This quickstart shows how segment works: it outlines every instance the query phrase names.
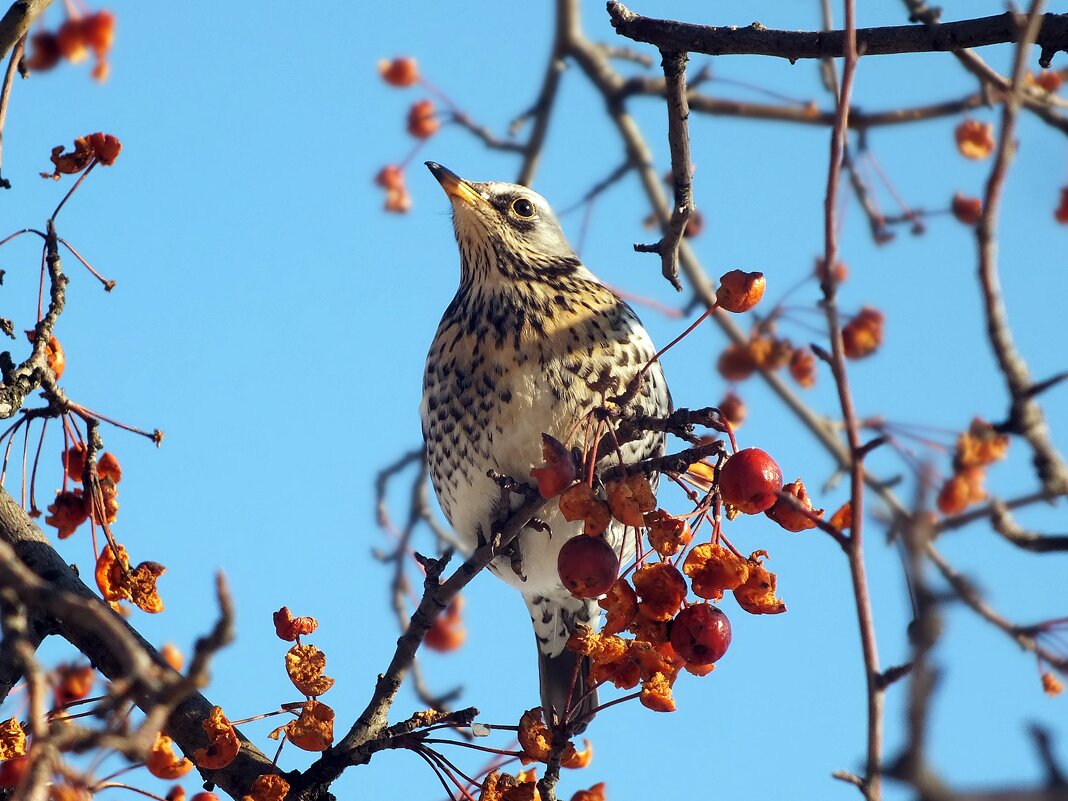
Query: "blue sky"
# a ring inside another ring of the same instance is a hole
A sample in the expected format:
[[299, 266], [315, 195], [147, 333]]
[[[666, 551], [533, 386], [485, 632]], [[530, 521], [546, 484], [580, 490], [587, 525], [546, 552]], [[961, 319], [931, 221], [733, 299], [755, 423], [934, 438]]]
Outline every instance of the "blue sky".
[[[69, 307], [57, 329], [69, 361], [64, 383], [73, 398], [122, 421], [167, 432], [162, 450], [115, 430], [104, 434], [125, 468], [117, 533], [136, 561], [151, 558], [170, 567], [161, 584], [167, 611], [134, 621], [152, 642], [175, 641], [185, 650], [213, 621], [212, 573], [224, 569], [238, 601], [238, 642], [218, 658], [208, 695], [236, 719], [294, 700], [269, 615], [284, 604], [321, 622], [313, 641], [326, 651], [337, 685], [325, 698], [347, 722], [360, 712], [397, 636], [387, 597], [388, 572], [369, 555], [384, 542], [373, 521], [374, 472], [419, 442], [418, 403], [425, 350], [459, 275], [447, 203], [435, 181], [417, 165], [407, 175], [414, 209], [406, 216], [385, 215], [372, 177], [413, 147], [404, 129], [406, 108], [426, 92], [391, 90], [376, 75], [377, 59], [405, 53], [470, 116], [500, 133], [535, 97], [552, 29], [549, 12], [513, 4], [322, 6], [315, 17], [286, 4], [115, 3], [117, 34], [109, 83], [97, 86], [82, 65], [16, 84], [4, 138], [4, 174], [15, 186], [0, 197], [5, 230], [42, 224], [67, 186], [41, 180], [51, 147], [98, 129], [120, 136], [125, 149], [114, 167], [96, 170], [63, 211], [58, 231], [119, 286], [108, 296], [70, 259]], [[857, 790], [829, 779], [832, 770], [858, 770], [864, 750], [863, 679], [846, 562], [827, 536], [787, 533], [759, 518], [730, 524], [740, 548], [768, 548], [789, 613], [758, 619], [725, 604], [734, 627], [734, 645], [711, 677], [679, 679], [679, 712], [661, 716], [629, 703], [606, 712], [590, 730], [597, 754], [590, 769], [566, 775], [562, 795], [603, 780], [613, 801], [693, 792], [710, 799], [736, 796], [852, 799]], [[852, 273], [840, 300], [848, 312], [872, 304], [887, 312], [885, 348], [850, 369], [859, 413], [961, 431], [975, 415], [998, 420], [1007, 406], [979, 318], [973, 233], [947, 216], [931, 218], [927, 234], [873, 247], [859, 207], [849, 203], [840, 247]], [[697, 203], [708, 223], [694, 247], [712, 277], [734, 268], [765, 271], [772, 301], [810, 269], [821, 248], [828, 130], [694, 116], [692, 126]], [[969, 612], [953, 608], [937, 656], [944, 673], [932, 720], [931, 757], [946, 781], [969, 786], [1039, 780], [1041, 771], [1024, 729], [1033, 720], [1054, 728], [1067, 760], [1065, 699], [1043, 696], [1032, 658]], [[1059, 189], [1068, 182], [1063, 138], [1025, 114], [1003, 214], [1000, 268], [1017, 343], [1038, 378], [1065, 369], [1061, 318], [1068, 277], [1062, 267], [1068, 231], [1051, 220]], [[433, 687], [463, 685], [488, 722], [511, 723], [537, 700], [534, 647], [519, 597], [486, 575], [467, 593], [468, 644], [457, 654], [425, 660]], [[1026, 623], [1066, 614], [1065, 556], [1031, 557], [976, 527], [945, 536], [942, 549], [1009, 618]], [[622, 149], [578, 69], [567, 71], [536, 186], [559, 211], [622, 161]], [[989, 167], [956, 154], [951, 119], [872, 131], [868, 142], [898, 191], [915, 207], [944, 208], [955, 191], [979, 195]], [[660, 277], [656, 257], [631, 252], [647, 212], [632, 176], [597, 202], [581, 256], [612, 285], [673, 305], [681, 300]], [[859, 108], [874, 110], [948, 99], [974, 91], [974, 81], [947, 55], [863, 59], [854, 94]], [[752, 380], [739, 388], [751, 411], [739, 440], [774, 453], [789, 480], [800, 475], [829, 510], [846, 499], [847, 486], [817, 491], [832, 472], [829, 460], [764, 387]], [[897, 556], [868, 520], [868, 560], [883, 665], [906, 661], [908, 609]], [[635, 11], [717, 24], [761, 23], [780, 28], [818, 27], [818, 3], [778, 0], [708, 4], [649, 1]], [[339, 797], [439, 798], [440, 787], [415, 755], [386, 752], [336, 785]], [[707, 325], [663, 360], [677, 405], [717, 403], [726, 388], [713, 366], [724, 337]], [[715, 61], [713, 74], [827, 104], [814, 65], [738, 56]], [[448, 126], [418, 153], [473, 179], [511, 180], [519, 164]], [[33, 322], [39, 250], [26, 238], [3, 247], [3, 313], [24, 329]], [[1034, 488], [1025, 448], [1014, 441], [1010, 461], [993, 467], [987, 488], [1007, 498]], [[632, 105], [660, 165], [669, 166], [661, 105], [649, 99]], [[1063, 504], [1020, 514], [1023, 524], [1054, 532], [1068, 530]], [[904, 686], [888, 694], [887, 754], [901, 746]], [[1067, 449], [1068, 408], [1061, 388], [1045, 402], [1056, 440]], [[861, 9], [860, 25], [903, 24], [903, 3]], [[639, 308], [656, 342], [669, 341], [685, 324]], [[614, 41], [600, 2], [583, 9], [587, 36]], [[826, 373], [805, 397], [820, 413], [835, 414], [835, 399]], [[40, 497], [59, 479], [58, 442], [46, 443]], [[999, 2], [946, 2], [947, 17], [1000, 12]], [[88, 573], [87, 531], [59, 546]], [[871, 464], [888, 475], [904, 469], [889, 453], [876, 453]], [[266, 751], [270, 720], [244, 730]], [[739, 88], [711, 83], [711, 92], [761, 100]], [[397, 720], [419, 706], [407, 693], [395, 707]], [[573, 239], [581, 226], [581, 210], [561, 219]], [[796, 325], [782, 331], [799, 344], [816, 335]], [[1006, 70], [1010, 51], [990, 49], [990, 63]], [[809, 283], [794, 302], [814, 304], [818, 289]], [[300, 767], [307, 755], [286, 751], [283, 766]], [[474, 771], [482, 761], [451, 753]]]

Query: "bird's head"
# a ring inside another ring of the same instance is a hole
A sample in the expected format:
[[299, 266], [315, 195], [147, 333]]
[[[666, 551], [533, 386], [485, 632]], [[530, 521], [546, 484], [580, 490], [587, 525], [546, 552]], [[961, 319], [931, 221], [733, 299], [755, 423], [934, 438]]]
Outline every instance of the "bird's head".
[[539, 194], [524, 186], [499, 182], [469, 182], [434, 161], [425, 163], [451, 200], [454, 225], [464, 276], [478, 282], [494, 282], [502, 280], [547, 281], [585, 269], [574, 253], [547, 201]]

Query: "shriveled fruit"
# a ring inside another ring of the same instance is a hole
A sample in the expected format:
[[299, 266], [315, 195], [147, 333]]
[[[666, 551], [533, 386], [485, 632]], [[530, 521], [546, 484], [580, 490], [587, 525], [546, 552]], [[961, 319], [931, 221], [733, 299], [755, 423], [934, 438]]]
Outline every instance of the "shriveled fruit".
[[596, 598], [608, 592], [617, 578], [619, 567], [618, 555], [603, 537], [577, 536], [567, 541], [561, 549], [558, 558], [558, 573], [563, 584], [573, 596], [580, 598]]

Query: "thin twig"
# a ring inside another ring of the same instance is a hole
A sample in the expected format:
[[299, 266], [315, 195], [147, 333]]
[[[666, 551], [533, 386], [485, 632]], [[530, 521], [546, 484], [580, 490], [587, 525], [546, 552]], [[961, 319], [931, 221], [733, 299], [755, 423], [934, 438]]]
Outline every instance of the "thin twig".
[[[834, 269], [827, 269], [821, 286], [824, 294], [823, 302], [831, 345], [832, 366], [850, 454], [851, 502], [853, 523], [850, 531], [848, 555], [864, 662], [867, 696], [867, 755], [862, 789], [868, 801], [877, 801], [881, 796], [881, 785], [884, 690], [880, 683], [880, 671], [874, 620], [864, 561], [863, 539], [865, 475], [863, 467], [859, 424], [845, 366], [844, 347], [837, 303], [837, 282]], [[845, 0], [846, 35], [843, 68], [836, 108], [837, 119], [831, 136], [830, 157], [824, 211], [825, 264], [833, 265], [838, 263], [838, 193], [845, 150], [852, 90], [858, 61], [854, 0]]]
[[674, 200], [671, 216], [661, 238], [657, 243], [649, 245], [635, 244], [634, 249], [639, 252], [655, 252], [660, 255], [663, 275], [677, 291], [683, 290], [679, 280], [678, 252], [688, 221], [695, 211], [692, 189], [692, 165], [690, 154], [688, 123], [689, 112], [686, 82], [686, 65], [688, 58], [686, 51], [671, 51], [661, 50], [662, 63], [665, 79], [668, 120], [668, 138], [671, 157]]
[[[2, 163], [2, 153], [3, 135], [14, 76], [17, 71], [17, 67], [25, 48], [25, 34], [16, 44], [11, 53], [0, 91], [0, 163]], [[11, 185], [9, 181], [0, 177], [0, 189], [10, 189]]]

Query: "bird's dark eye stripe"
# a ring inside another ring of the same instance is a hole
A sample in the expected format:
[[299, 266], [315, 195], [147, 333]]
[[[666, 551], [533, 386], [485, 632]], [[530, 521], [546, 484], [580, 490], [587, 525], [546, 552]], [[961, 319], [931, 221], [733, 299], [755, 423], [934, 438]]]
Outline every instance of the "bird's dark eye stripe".
[[525, 198], [520, 197], [512, 201], [511, 206], [512, 211], [518, 216], [522, 218], [530, 218], [534, 216], [535, 210], [533, 203]]

